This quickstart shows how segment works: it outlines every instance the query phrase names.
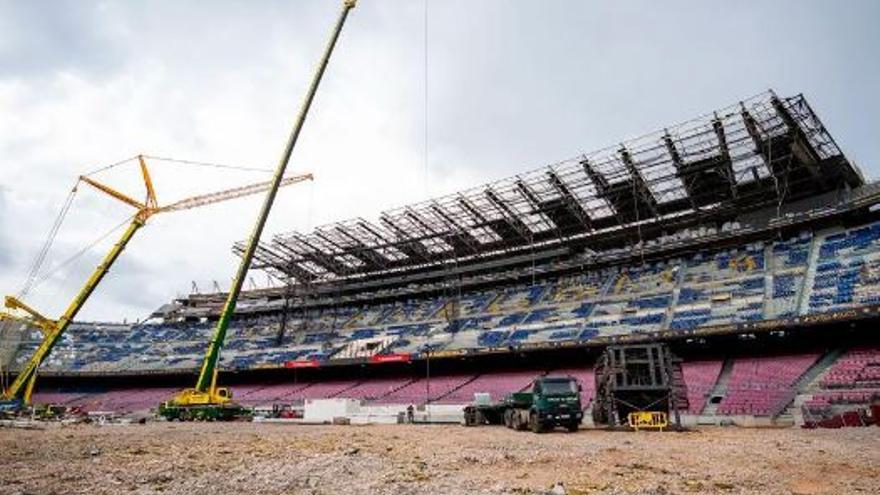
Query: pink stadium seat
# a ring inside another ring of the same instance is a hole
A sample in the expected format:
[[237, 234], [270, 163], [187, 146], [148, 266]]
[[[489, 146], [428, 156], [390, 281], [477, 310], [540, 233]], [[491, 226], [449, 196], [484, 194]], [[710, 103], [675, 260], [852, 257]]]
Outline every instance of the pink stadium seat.
[[693, 414], [699, 414], [703, 409], [708, 399], [708, 395], [712, 390], [717, 381], [723, 366], [723, 361], [719, 360], [700, 360], [698, 361], [687, 361], [682, 364], [682, 371], [687, 389], [688, 407], [688, 413]]
[[822, 384], [823, 388], [844, 388], [873, 387], [880, 386], [880, 348], [860, 348], [851, 350], [839, 358], [823, 377]]
[[795, 383], [819, 358], [818, 352], [794, 355], [741, 358], [735, 359], [729, 380], [727, 393], [719, 405], [718, 412], [725, 415], [768, 415], [784, 401], [791, 399], [792, 387]]
[[509, 393], [522, 390], [527, 387], [534, 378], [543, 374], [540, 370], [533, 370], [529, 371], [523, 371], [505, 372], [482, 375], [447, 395], [439, 398], [437, 403], [456, 404], [465, 404], [474, 401], [474, 393], [489, 393], [492, 400], [499, 400]]
[[294, 391], [284, 398], [288, 400], [307, 399], [323, 399], [336, 397], [339, 394], [357, 385], [359, 382], [352, 380], [345, 380], [341, 381], [334, 381], [313, 383], [307, 387]]
[[311, 383], [286, 383], [264, 386], [236, 387], [233, 391], [235, 401], [246, 406], [255, 406], [283, 402], [283, 399], [309, 386]]
[[355, 399], [373, 400], [377, 400], [405, 386], [414, 380], [407, 378], [390, 378], [388, 379], [377, 379], [364, 381], [338, 395], [340, 397]]
[[822, 427], [855, 426], [863, 426], [865, 421], [851, 421], [860, 411], [867, 415], [868, 408], [875, 398], [880, 396], [880, 347], [862, 347], [848, 350], [826, 371], [820, 383], [821, 389], [813, 394], [811, 398], [804, 403], [803, 408], [804, 417], [808, 421]]
[[453, 375], [418, 379], [386, 395], [379, 400], [380, 403], [393, 404], [422, 404], [427, 402], [428, 397], [432, 402], [438, 398], [448, 394], [453, 390], [459, 388], [475, 378], [475, 375], [466, 374], [468, 375]]
[[45, 391], [47, 392], [37, 391], [33, 395], [31, 400], [33, 404], [60, 405], [66, 404], [84, 395], [81, 393], [57, 392]]

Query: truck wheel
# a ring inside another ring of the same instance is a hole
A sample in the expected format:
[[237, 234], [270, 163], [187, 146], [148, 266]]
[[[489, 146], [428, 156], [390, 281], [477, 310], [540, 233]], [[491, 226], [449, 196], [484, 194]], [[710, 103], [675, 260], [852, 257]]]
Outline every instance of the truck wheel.
[[477, 410], [475, 414], [475, 425], [479, 426], [482, 425], [486, 424], [486, 420], [484, 415], [481, 411]]
[[579, 428], [579, 423], [575, 422], [572, 422], [565, 426], [567, 427], [568, 432], [577, 432]]
[[475, 425], [475, 411], [469, 407], [465, 407], [463, 411], [464, 426], [470, 427]]
[[543, 427], [535, 413], [531, 413], [529, 420], [529, 425], [533, 433], [543, 433]]

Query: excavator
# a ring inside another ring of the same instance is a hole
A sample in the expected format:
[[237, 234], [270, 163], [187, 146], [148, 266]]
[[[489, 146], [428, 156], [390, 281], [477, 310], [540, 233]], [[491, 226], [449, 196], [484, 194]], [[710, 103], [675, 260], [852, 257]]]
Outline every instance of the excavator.
[[30, 405], [39, 367], [48, 356], [91, 295], [109, 271], [134, 236], [152, 216], [161, 213], [186, 210], [259, 193], [273, 187], [286, 186], [312, 179], [312, 174], [296, 175], [242, 186], [231, 189], [192, 197], [162, 206], [158, 203], [149, 170], [144, 156], [140, 154], [137, 158], [146, 192], [146, 200], [139, 201], [87, 176], [81, 176], [73, 189], [74, 193], [81, 183], [86, 184], [135, 209], [135, 213], [121, 237], [104, 257], [58, 319], [50, 319], [14, 296], [5, 296], [6, 311], [0, 311], [0, 322], [17, 323], [32, 328], [37, 328], [42, 334], [42, 341], [29, 359], [18, 372], [16, 378], [0, 395], [0, 413], [7, 415], [17, 414]]
[[218, 363], [221, 351], [238, 299], [280, 184], [316, 93], [348, 14], [355, 6], [357, 0], [344, 0], [331, 36], [309, 87], [301, 108], [276, 169], [272, 185], [267, 193], [242, 256], [241, 261], [219, 317], [202, 363], [195, 387], [184, 389], [171, 399], [160, 404], [157, 410], [158, 415], [169, 420], [232, 420], [247, 416], [247, 410], [233, 401], [230, 389], [218, 386]]

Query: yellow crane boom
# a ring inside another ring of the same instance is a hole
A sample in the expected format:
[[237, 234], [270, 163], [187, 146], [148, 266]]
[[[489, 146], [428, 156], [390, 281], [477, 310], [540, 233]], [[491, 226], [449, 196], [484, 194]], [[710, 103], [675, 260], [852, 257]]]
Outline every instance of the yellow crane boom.
[[[186, 210], [233, 199], [243, 197], [260, 193], [269, 189], [271, 185], [271, 181], [264, 181], [227, 190], [193, 197], [178, 201], [174, 203], [160, 207], [157, 212], [166, 212]], [[280, 187], [283, 187], [307, 180], [313, 180], [312, 174], [299, 175], [286, 177], [281, 180]]]
[[[0, 401], [15, 402], [22, 404], [29, 403], [36, 379], [37, 369], [50, 353], [64, 332], [139, 229], [144, 226], [148, 219], [158, 213], [184, 210], [238, 198], [262, 192], [269, 189], [272, 184], [271, 180], [185, 199], [165, 206], [159, 206], [150, 174], [143, 156], [137, 156], [146, 192], [146, 200], [142, 202], [136, 200], [110, 187], [85, 176], [79, 177], [81, 181], [130, 206], [137, 210], [124, 233], [94, 270], [60, 317], [56, 320], [49, 319], [15, 297], [7, 296], [5, 300], [5, 307], [11, 311], [20, 311], [26, 313], [28, 317], [23, 317], [10, 312], [0, 312], [0, 320], [11, 320], [25, 322], [40, 328], [44, 335], [40, 344], [26, 364], [18, 373], [15, 380], [0, 396]], [[282, 179], [280, 184], [285, 186], [313, 179], [311, 174], [289, 176]]]

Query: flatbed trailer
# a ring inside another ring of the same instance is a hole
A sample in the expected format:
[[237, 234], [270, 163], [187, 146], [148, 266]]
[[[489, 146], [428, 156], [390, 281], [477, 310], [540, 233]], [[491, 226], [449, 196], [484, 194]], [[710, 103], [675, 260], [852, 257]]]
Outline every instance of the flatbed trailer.
[[529, 429], [536, 433], [541, 433], [561, 426], [572, 432], [577, 431], [583, 418], [580, 396], [581, 387], [572, 376], [543, 376], [535, 379], [527, 391], [510, 393], [499, 402], [477, 403], [466, 406], [464, 410], [464, 426], [495, 425], [502, 425], [515, 430], [524, 430]]

